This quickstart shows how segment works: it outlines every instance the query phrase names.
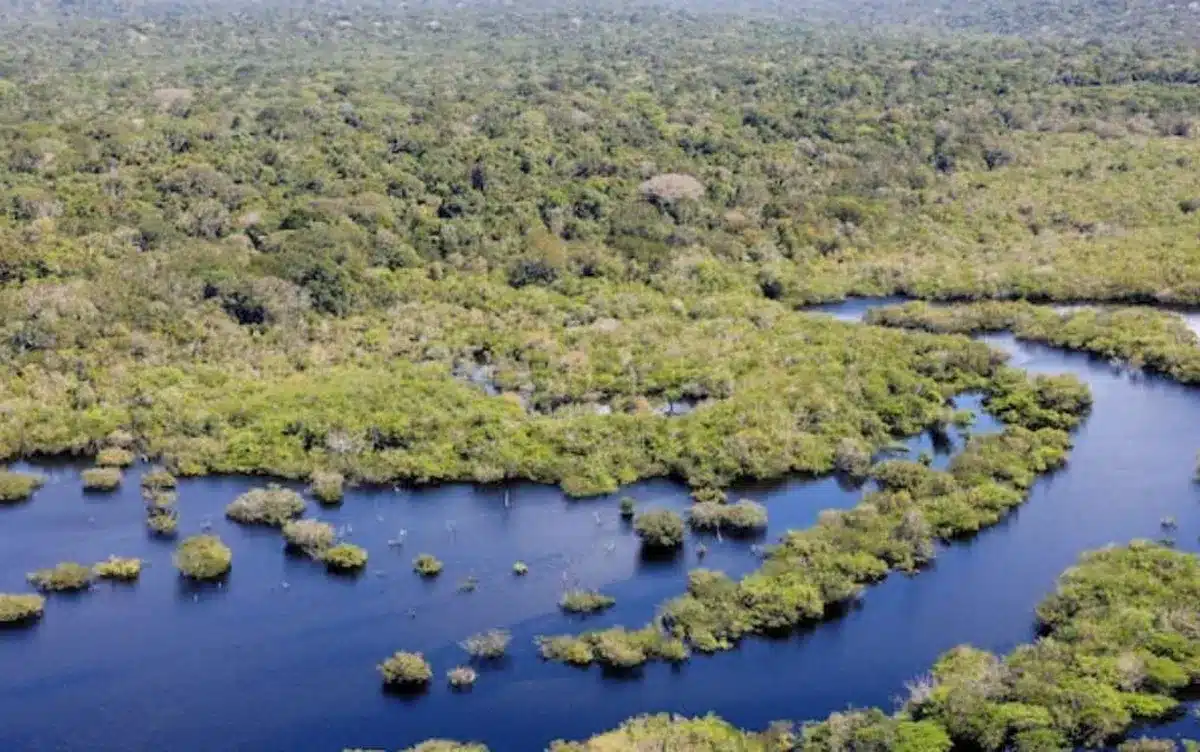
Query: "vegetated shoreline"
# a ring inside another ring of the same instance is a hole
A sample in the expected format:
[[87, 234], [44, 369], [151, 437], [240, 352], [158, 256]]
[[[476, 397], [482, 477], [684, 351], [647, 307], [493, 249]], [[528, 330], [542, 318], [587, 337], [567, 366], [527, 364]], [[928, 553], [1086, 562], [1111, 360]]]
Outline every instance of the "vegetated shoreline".
[[1200, 383], [1200, 337], [1183, 320], [1154, 308], [1118, 308], [1095, 310], [1086, 309], [1060, 312], [1023, 302], [981, 302], [955, 306], [932, 306], [921, 300], [869, 310], [864, 320], [868, 324], [941, 333], [973, 334], [1011, 332], [1016, 339], [1122, 361], [1131, 366], [1188, 385]]
[[[1145, 540], [1089, 552], [1059, 577], [1056, 590], [1037, 606], [1038, 642], [1019, 646], [1003, 657], [965, 646], [944, 652], [927, 675], [909, 685], [906, 701], [893, 716], [878, 709], [848, 710], [800, 726], [778, 722], [763, 732], [744, 732], [712, 715], [697, 720], [663, 715], [633, 717], [618, 728], [582, 742], [554, 742], [552, 752], [594, 752], [630, 748], [670, 748], [679, 743], [696, 750], [762, 752], [831, 752], [858, 747], [916, 752], [947, 752], [952, 749], [1012, 750], [1038, 752], [1111, 743], [1125, 736], [1134, 723], [1165, 719], [1178, 710], [1180, 697], [1200, 682], [1200, 612], [1200, 557]], [[481, 745], [426, 741], [448, 752], [485, 750]]]
[[[529, 416], [504, 397], [489, 397], [444, 376], [429, 382], [423, 377], [385, 385], [380, 371], [335, 369], [318, 384], [307, 384], [288, 396], [282, 414], [257, 417], [223, 429], [223, 439], [177, 437], [160, 426], [132, 436], [142, 454], [155, 457], [178, 475], [243, 474], [298, 479], [331, 467], [362, 483], [528, 480], [561, 485], [571, 495], [606, 494], [635, 481], [655, 477], [677, 478], [695, 487], [724, 486], [742, 478], [766, 479], [792, 474], [821, 475], [834, 469], [839, 442], [848, 441], [866, 454], [901, 436], [914, 435], [946, 419], [947, 401], [956, 394], [981, 388], [999, 359], [984, 345], [922, 335], [888, 334], [800, 316], [768, 303], [761, 313], [774, 319], [754, 324], [745, 317], [653, 323], [654, 329], [722, 338], [743, 329], [745, 352], [727, 353], [728, 360], [701, 358], [680, 372], [700, 378], [690, 389], [731, 391], [706, 408], [674, 419], [642, 412], [557, 418]], [[43, 420], [26, 425], [18, 446], [0, 436], [0, 450], [14, 456], [86, 454], [104, 448], [140, 409], [115, 404], [89, 415], [78, 436], [62, 444], [72, 425], [51, 429]], [[257, 394], [249, 405], [228, 403], [232, 415], [257, 414], [265, 395]], [[808, 357], [779, 359], [779, 347], [793, 342]], [[612, 346], [606, 333], [584, 335], [602, 353]], [[449, 400], [445, 411], [429, 411], [432, 389]], [[755, 407], [771, 394], [780, 408], [767, 413]], [[354, 420], [364, 425], [333, 430], [326, 422]], [[329, 406], [301, 398], [311, 387]], [[390, 366], [405, 371], [418, 366], [400, 363]], [[82, 417], [70, 412], [64, 417], [74, 423]], [[349, 401], [332, 415], [327, 408]], [[886, 352], [887, 360], [866, 356]]]
[[[885, 490], [866, 495], [857, 509], [828, 514], [809, 530], [789, 533], [760, 570], [736, 583], [719, 573], [700, 570], [690, 577], [687, 595], [663, 605], [654, 623], [632, 633], [620, 628], [547, 638], [543, 644], [543, 657], [573, 663], [607, 662], [601, 645], [616, 640], [643, 654], [640, 662], [665, 657], [657, 654], [654, 635], [663, 632], [705, 652], [730, 649], [743, 635], [792, 629], [800, 623], [825, 619], [839, 603], [857, 596], [864, 585], [879, 580], [894, 571], [914, 571], [933, 558], [933, 541], [972, 535], [1027, 499], [1030, 480], [1010, 485], [1016, 495], [996, 508], [994, 517], [930, 525], [920, 504], [923, 494], [952, 492], [956, 467], [968, 462], [972, 445], [942, 475], [951, 485], [939, 489], [936, 471], [921, 479], [918, 463], [882, 463], [896, 471], [875, 474]], [[1025, 302], [986, 302], [962, 306], [932, 306], [923, 300], [870, 309], [863, 320], [868, 324], [915, 329], [942, 334], [966, 334], [1012, 330], [1017, 338], [1120, 360], [1184, 384], [1200, 382], [1200, 338], [1180, 320], [1160, 312], [1141, 309], [1083, 310], [1060, 313]], [[823, 537], [837, 541], [836, 526], [856, 527], [853, 517], [861, 509], [874, 514], [881, 507], [896, 516], [897, 505], [888, 496], [898, 488], [913, 504], [893, 520], [889, 538], [909, 538], [910, 551], [899, 552], [878, 541], [863, 540], [861, 532], [873, 523], [857, 523], [859, 538], [842, 535], [842, 547], [824, 545]], [[812, 583], [789, 581], [798, 566], [787, 563], [789, 545], [796, 547], [794, 558], [805, 571], [822, 562], [837, 574], [832, 580], [813, 577], [820, 587], [803, 592], [796, 587]], [[832, 564], [838, 555], [860, 554], [871, 551], [877, 558], [874, 563]], [[1065, 461], [1069, 440], [1049, 464], [1026, 466], [1025, 472], [1042, 473]], [[1006, 469], [997, 465], [998, 475], [975, 480], [1004, 486]], [[1082, 415], [1048, 420], [1050, 425], [1074, 427]], [[996, 437], [985, 437], [973, 445], [976, 451], [983, 442], [997, 442]], [[1047, 417], [1034, 413], [1036, 422]], [[765, 606], [767, 613], [754, 613]]]

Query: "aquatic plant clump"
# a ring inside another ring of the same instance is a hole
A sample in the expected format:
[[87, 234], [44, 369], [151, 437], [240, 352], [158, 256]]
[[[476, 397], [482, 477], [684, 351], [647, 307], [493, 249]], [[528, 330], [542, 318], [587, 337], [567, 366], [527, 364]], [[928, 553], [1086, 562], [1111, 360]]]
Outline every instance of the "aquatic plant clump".
[[120, 485], [123, 478], [121, 470], [115, 467], [98, 467], [85, 470], [81, 473], [82, 486], [86, 491], [101, 492], [110, 492], [116, 490]]
[[444, 566], [442, 562], [432, 555], [427, 553], [422, 553], [413, 559], [413, 569], [418, 575], [428, 578], [435, 577], [441, 573]]
[[598, 663], [613, 669], [632, 669], [654, 659], [671, 662], [683, 662], [690, 656], [687, 646], [682, 640], [672, 637], [653, 627], [647, 627], [632, 631], [619, 627], [590, 632], [576, 637], [570, 635], [538, 638], [539, 651], [543, 658], [575, 665]]
[[133, 453], [127, 449], [116, 447], [108, 447], [99, 451], [96, 457], [96, 465], [102, 467], [110, 467], [125, 468], [130, 466], [135, 462], [135, 457]]
[[0, 470], [0, 504], [4, 504], [24, 501], [30, 498], [37, 489], [41, 488], [45, 481], [43, 476], [35, 474], [17, 472], [5, 470]]
[[345, 477], [340, 473], [329, 471], [319, 471], [312, 474], [310, 482], [310, 491], [315, 499], [323, 504], [336, 504], [342, 501], [344, 494]]
[[634, 522], [634, 529], [645, 548], [660, 550], [668, 550], [680, 547], [684, 539], [684, 523], [681, 516], [671, 510], [662, 509], [645, 512], [637, 516]]
[[[999, 373], [988, 400], [1010, 423], [1003, 432], [974, 438], [943, 472], [913, 462], [891, 461], [881, 463], [872, 471], [881, 489], [869, 492], [855, 509], [823, 512], [814, 527], [788, 533], [779, 545], [770, 548], [760, 569], [736, 582], [719, 573], [697, 570], [690, 573], [687, 593], [661, 606], [657, 624], [702, 653], [730, 649], [745, 635], [781, 633], [823, 618], [830, 608], [856, 598], [865, 586], [883, 578], [891, 571], [915, 571], [932, 559], [935, 541], [968, 535], [993, 524], [1025, 500], [1029, 488], [1039, 475], [1063, 464], [1071, 443], [1066, 430], [1076, 426], [1090, 406], [1090, 397], [1076, 380], [1057, 376], [1028, 379], [1017, 372]], [[574, 648], [569, 657], [578, 659], [583, 651]]]
[[499, 629], [494, 629], [485, 632], [473, 635], [463, 641], [459, 644], [472, 658], [480, 660], [496, 660], [503, 657], [506, 653], [511, 640], [511, 635], [507, 630]]
[[360, 571], [365, 567], [368, 561], [368, 551], [358, 546], [347, 543], [341, 543], [325, 550], [319, 556], [330, 571], [347, 573]]
[[[1175, 750], [1175, 743], [1138, 739], [1114, 745], [1134, 725], [1168, 718], [1179, 709], [1179, 697], [1200, 678], [1200, 642], [1195, 605], [1200, 597], [1200, 558], [1139, 540], [1126, 547], [1093, 551], [1060, 577], [1057, 592], [1044, 600], [1037, 610], [1044, 637], [1001, 657], [970, 647], [953, 648], [938, 659], [929, 675], [911, 685], [908, 699], [894, 716], [874, 708], [838, 712], [797, 729], [784, 726], [759, 733], [742, 731], [716, 718], [686, 719], [666, 715], [638, 717], [582, 743], [555, 742], [550, 748], [556, 752], [603, 752], [610, 749], [691, 749], [775, 752], [794, 749], [834, 752], [865, 744], [869, 749], [947, 752], [952, 749], [1056, 750], [1114, 746], [1120, 750]], [[607, 658], [631, 666], [639, 656], [635, 638], [617, 633], [601, 639], [600, 634], [540, 639], [543, 657], [579, 665], [601, 660], [597, 646], [614, 641]]]
[[63, 562], [52, 568], [37, 570], [27, 575], [28, 581], [39, 590], [46, 592], [74, 592], [88, 589], [92, 582], [92, 571], [87, 567], [74, 562]]
[[93, 566], [92, 570], [97, 578], [130, 582], [139, 579], [143, 563], [140, 558], [124, 558], [111, 556], [106, 560], [98, 563]]
[[472, 668], [468, 666], [459, 666], [447, 672], [447, 679], [450, 686], [455, 689], [460, 690], [469, 688], [474, 685], [477, 680], [478, 676], [477, 672]]
[[41, 618], [44, 612], [45, 600], [44, 596], [33, 594], [0, 594], [0, 625], [11, 626], [26, 624], [30, 624]]
[[146, 525], [151, 534], [157, 537], [168, 538], [174, 537], [178, 531], [178, 515], [174, 510], [166, 509], [152, 509], [147, 512]]
[[733, 534], [748, 535], [764, 531], [768, 523], [768, 516], [765, 506], [750, 500], [742, 500], [734, 504], [724, 504], [709, 502], [701, 502], [693, 504], [688, 513], [688, 523], [694, 530], [711, 532], [718, 531], [727, 531]]
[[230, 571], [232, 562], [232, 551], [215, 535], [198, 535], [187, 538], [179, 544], [174, 555], [174, 564], [183, 576], [200, 581], [221, 579]]
[[283, 527], [282, 532], [287, 548], [304, 552], [312, 556], [319, 556], [322, 551], [334, 545], [336, 538], [336, 533], [334, 528], [331, 524], [316, 520], [296, 520], [287, 522]]
[[615, 598], [594, 591], [580, 590], [572, 590], [565, 593], [559, 601], [559, 605], [562, 610], [571, 613], [589, 614], [603, 611], [613, 606], [616, 602]]
[[515, 576], [524, 576], [528, 574], [529, 568], [525, 562], [521, 561], [516, 561], [512, 567], [512, 571]]
[[622, 519], [627, 520], [631, 520], [634, 518], [636, 511], [636, 501], [629, 497], [623, 497], [619, 503], [619, 512]]
[[144, 489], [160, 491], [172, 490], [176, 488], [177, 484], [177, 480], [175, 476], [164, 468], [155, 468], [142, 475], [141, 484]]
[[240, 524], [269, 526], [282, 528], [286, 523], [303, 515], [306, 507], [303, 498], [294, 491], [273, 484], [265, 488], [255, 489], [241, 495], [227, 506], [225, 512], [226, 517]]
[[379, 665], [378, 669], [382, 676], [385, 685], [400, 688], [422, 688], [432, 679], [433, 672], [431, 667], [422, 654], [418, 653], [400, 651], [394, 654]]

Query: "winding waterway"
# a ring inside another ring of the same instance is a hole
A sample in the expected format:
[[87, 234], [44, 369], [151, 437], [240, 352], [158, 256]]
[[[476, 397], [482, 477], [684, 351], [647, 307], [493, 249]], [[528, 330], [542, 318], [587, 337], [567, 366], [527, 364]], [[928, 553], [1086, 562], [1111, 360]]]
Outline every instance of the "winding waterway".
[[[482, 741], [498, 752], [541, 749], [553, 738], [582, 738], [645, 712], [716, 713], [741, 726], [762, 727], [774, 719], [815, 719], [848, 706], [890, 705], [906, 681], [926, 671], [938, 654], [961, 642], [1001, 652], [1033, 638], [1033, 608], [1083, 551], [1140, 537], [1161, 538], [1160, 520], [1173, 516], [1178, 547], [1195, 551], [1200, 533], [1200, 489], [1191, 480], [1200, 437], [1200, 392], [1077, 355], [990, 335], [986, 341], [1013, 354], [1013, 364], [1033, 372], [1070, 372], [1088, 382], [1096, 401], [1066, 468], [1038, 482], [1027, 505], [994, 529], [940, 551], [936, 566], [913, 577], [895, 576], [868, 590], [859, 608], [788, 640], [748, 640], [737, 650], [673, 666], [649, 665], [634, 679], [540, 662], [533, 637], [613, 624], [643, 625], [659, 602], [683, 590], [687, 569], [696, 565], [697, 538], [674, 563], [641, 561], [635, 536], [618, 517], [616, 498], [570, 502], [554, 488], [530, 486], [353, 489], [339, 509], [310, 509], [372, 553], [367, 573], [357, 579], [333, 578], [311, 563], [285, 556], [277, 532], [241, 528], [222, 519], [224, 504], [262, 481], [243, 477], [187, 480], [180, 487], [181, 529], [190, 533], [210, 525], [234, 550], [234, 572], [224, 588], [196, 590], [182, 586], [170, 564], [171, 545], [146, 538], [136, 468], [115, 495], [82, 494], [76, 465], [39, 466], [51, 479], [30, 503], [0, 510], [0, 591], [23, 591], [24, 572], [64, 560], [97, 561], [111, 554], [143, 557], [150, 565], [136, 586], [101, 586], [79, 597], [52, 597], [44, 620], [33, 629], [0, 632], [0, 750], [243, 749], [339, 750], [347, 746], [398, 748], [433, 736]], [[772, 521], [766, 539], [812, 524], [821, 509], [855, 505], [863, 492], [826, 477], [747, 487], [738, 493], [767, 503]], [[492, 626], [511, 629], [514, 643], [505, 664], [484, 670], [472, 692], [451, 693], [440, 677], [465, 659], [458, 640]], [[382, 693], [374, 665], [397, 649], [424, 651], [439, 677], [426, 695], [406, 700]], [[585, 621], [561, 615], [555, 604], [565, 586], [595, 587], [618, 598], [615, 609]], [[707, 539], [704, 565], [740, 575], [756, 567], [753, 542]], [[687, 491], [670, 481], [652, 481], [621, 491], [645, 506], [687, 507]], [[427, 550], [447, 563], [437, 581], [422, 581], [410, 572], [411, 557]], [[824, 309], [839, 318], [856, 319], [876, 302], [859, 300]], [[909, 441], [911, 451], [936, 450], [941, 465], [961, 443], [937, 447], [927, 435]], [[1195, 737], [1200, 726], [1191, 718], [1161, 731]], [[459, 593], [456, 586], [471, 575], [479, 580], [475, 592]], [[524, 579], [509, 573], [517, 559], [531, 567]], [[975, 431], [995, 427], [984, 415]]]

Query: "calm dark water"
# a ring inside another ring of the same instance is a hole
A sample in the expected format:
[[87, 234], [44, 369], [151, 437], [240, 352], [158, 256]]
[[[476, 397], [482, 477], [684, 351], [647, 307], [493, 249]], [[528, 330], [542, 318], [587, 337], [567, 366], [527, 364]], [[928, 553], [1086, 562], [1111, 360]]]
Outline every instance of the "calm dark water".
[[[667, 480], [642, 483], [608, 499], [569, 502], [556, 489], [529, 485], [352, 491], [341, 508], [308, 512], [345, 528], [346, 537], [372, 552], [368, 572], [357, 579], [331, 578], [313, 564], [286, 557], [277, 533], [230, 526], [221, 515], [225, 503], [262, 481], [235, 477], [186, 481], [180, 491], [181, 530], [192, 533], [209, 523], [234, 550], [234, 572], [223, 589], [183, 589], [170, 563], [171, 545], [146, 538], [135, 470], [116, 495], [83, 495], [75, 466], [43, 467], [52, 480], [29, 504], [0, 510], [0, 591], [22, 591], [24, 572], [70, 558], [90, 563], [112, 554], [146, 558], [150, 566], [133, 587], [103, 585], [78, 598], [52, 598], [43, 622], [31, 630], [0, 632], [0, 750], [251, 749], [339, 750], [346, 746], [398, 748], [432, 736], [484, 741], [495, 750], [539, 750], [552, 738], [582, 738], [644, 712], [717, 713], [742, 726], [763, 727], [774, 718], [810, 719], [853, 705], [885, 705], [944, 650], [964, 642], [1002, 652], [1032, 637], [1032, 609], [1081, 552], [1107, 543], [1160, 535], [1160, 518], [1175, 516], [1179, 546], [1195, 551], [1200, 528], [1200, 490], [1190, 481], [1200, 437], [1200, 392], [1118, 371], [1094, 360], [993, 337], [988, 341], [1013, 353], [1015, 364], [1035, 372], [1074, 372], [1090, 384], [1097, 402], [1066, 469], [1039, 482], [1029, 503], [1004, 523], [966, 544], [945, 548], [935, 567], [914, 577], [894, 577], [868, 591], [859, 609], [787, 641], [750, 640], [734, 652], [694, 659], [683, 667], [648, 666], [637, 680], [540, 662], [533, 637], [618, 623], [638, 627], [653, 615], [656, 604], [683, 589], [687, 569], [696, 565], [696, 538], [672, 564], [641, 562], [635, 537], [618, 518], [616, 498], [630, 494], [643, 505], [686, 509], [686, 491]], [[813, 523], [821, 509], [855, 505], [862, 491], [827, 478], [752, 486], [738, 491], [767, 504], [772, 518], [767, 540]], [[456, 643], [474, 631], [503, 626], [515, 637], [507, 665], [484, 671], [471, 693], [452, 694], [440, 676], [466, 658]], [[411, 701], [382, 694], [374, 664], [397, 649], [424, 651], [440, 677], [426, 695]], [[584, 621], [561, 615], [554, 604], [565, 586], [597, 587], [619, 599], [610, 613]], [[706, 565], [740, 575], [755, 568], [757, 557], [751, 542], [707, 539]], [[411, 557], [426, 550], [444, 560], [447, 570], [433, 583], [411, 574]], [[941, 466], [954, 447], [935, 447], [927, 435], [910, 441], [912, 452], [935, 449]], [[856, 300], [832, 312], [853, 319], [870, 304]], [[1196, 736], [1195, 720], [1172, 725], [1169, 733]], [[475, 593], [458, 593], [456, 585], [470, 575], [480, 581]], [[518, 558], [532, 569], [525, 579], [509, 574]], [[995, 428], [984, 415], [976, 431]]]

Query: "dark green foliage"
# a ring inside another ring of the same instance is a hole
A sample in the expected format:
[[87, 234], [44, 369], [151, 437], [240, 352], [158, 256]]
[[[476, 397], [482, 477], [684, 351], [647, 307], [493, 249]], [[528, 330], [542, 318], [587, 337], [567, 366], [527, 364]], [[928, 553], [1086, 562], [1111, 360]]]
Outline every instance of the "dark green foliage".
[[1120, 736], [1136, 719], [1155, 719], [1169, 714], [1178, 703], [1171, 697], [1200, 678], [1200, 636], [1195, 627], [1195, 605], [1200, 597], [1200, 562], [1195, 557], [1144, 542], [1092, 553], [1061, 578], [1057, 592], [1039, 606], [1038, 615], [1045, 637], [1037, 643], [1019, 648], [1004, 659], [963, 647], [944, 656], [933, 669], [933, 686], [910, 702], [910, 713], [942, 723], [957, 743], [998, 750], [1017, 734], [1042, 729], [1063, 741], [1093, 747]]
[[57, 565], [53, 568], [38, 570], [27, 575], [28, 581], [39, 590], [46, 592], [74, 592], [88, 589], [91, 585], [92, 579], [92, 571], [88, 567], [72, 562], [65, 562]]
[[633, 498], [627, 497], [623, 497], [619, 503], [619, 510], [621, 518], [625, 520], [633, 520], [636, 510], [636, 502]]
[[644, 547], [651, 549], [667, 550], [677, 548], [682, 545], [684, 537], [684, 524], [681, 516], [670, 510], [661, 509], [647, 511], [638, 515], [634, 522], [634, 529], [641, 540]]

